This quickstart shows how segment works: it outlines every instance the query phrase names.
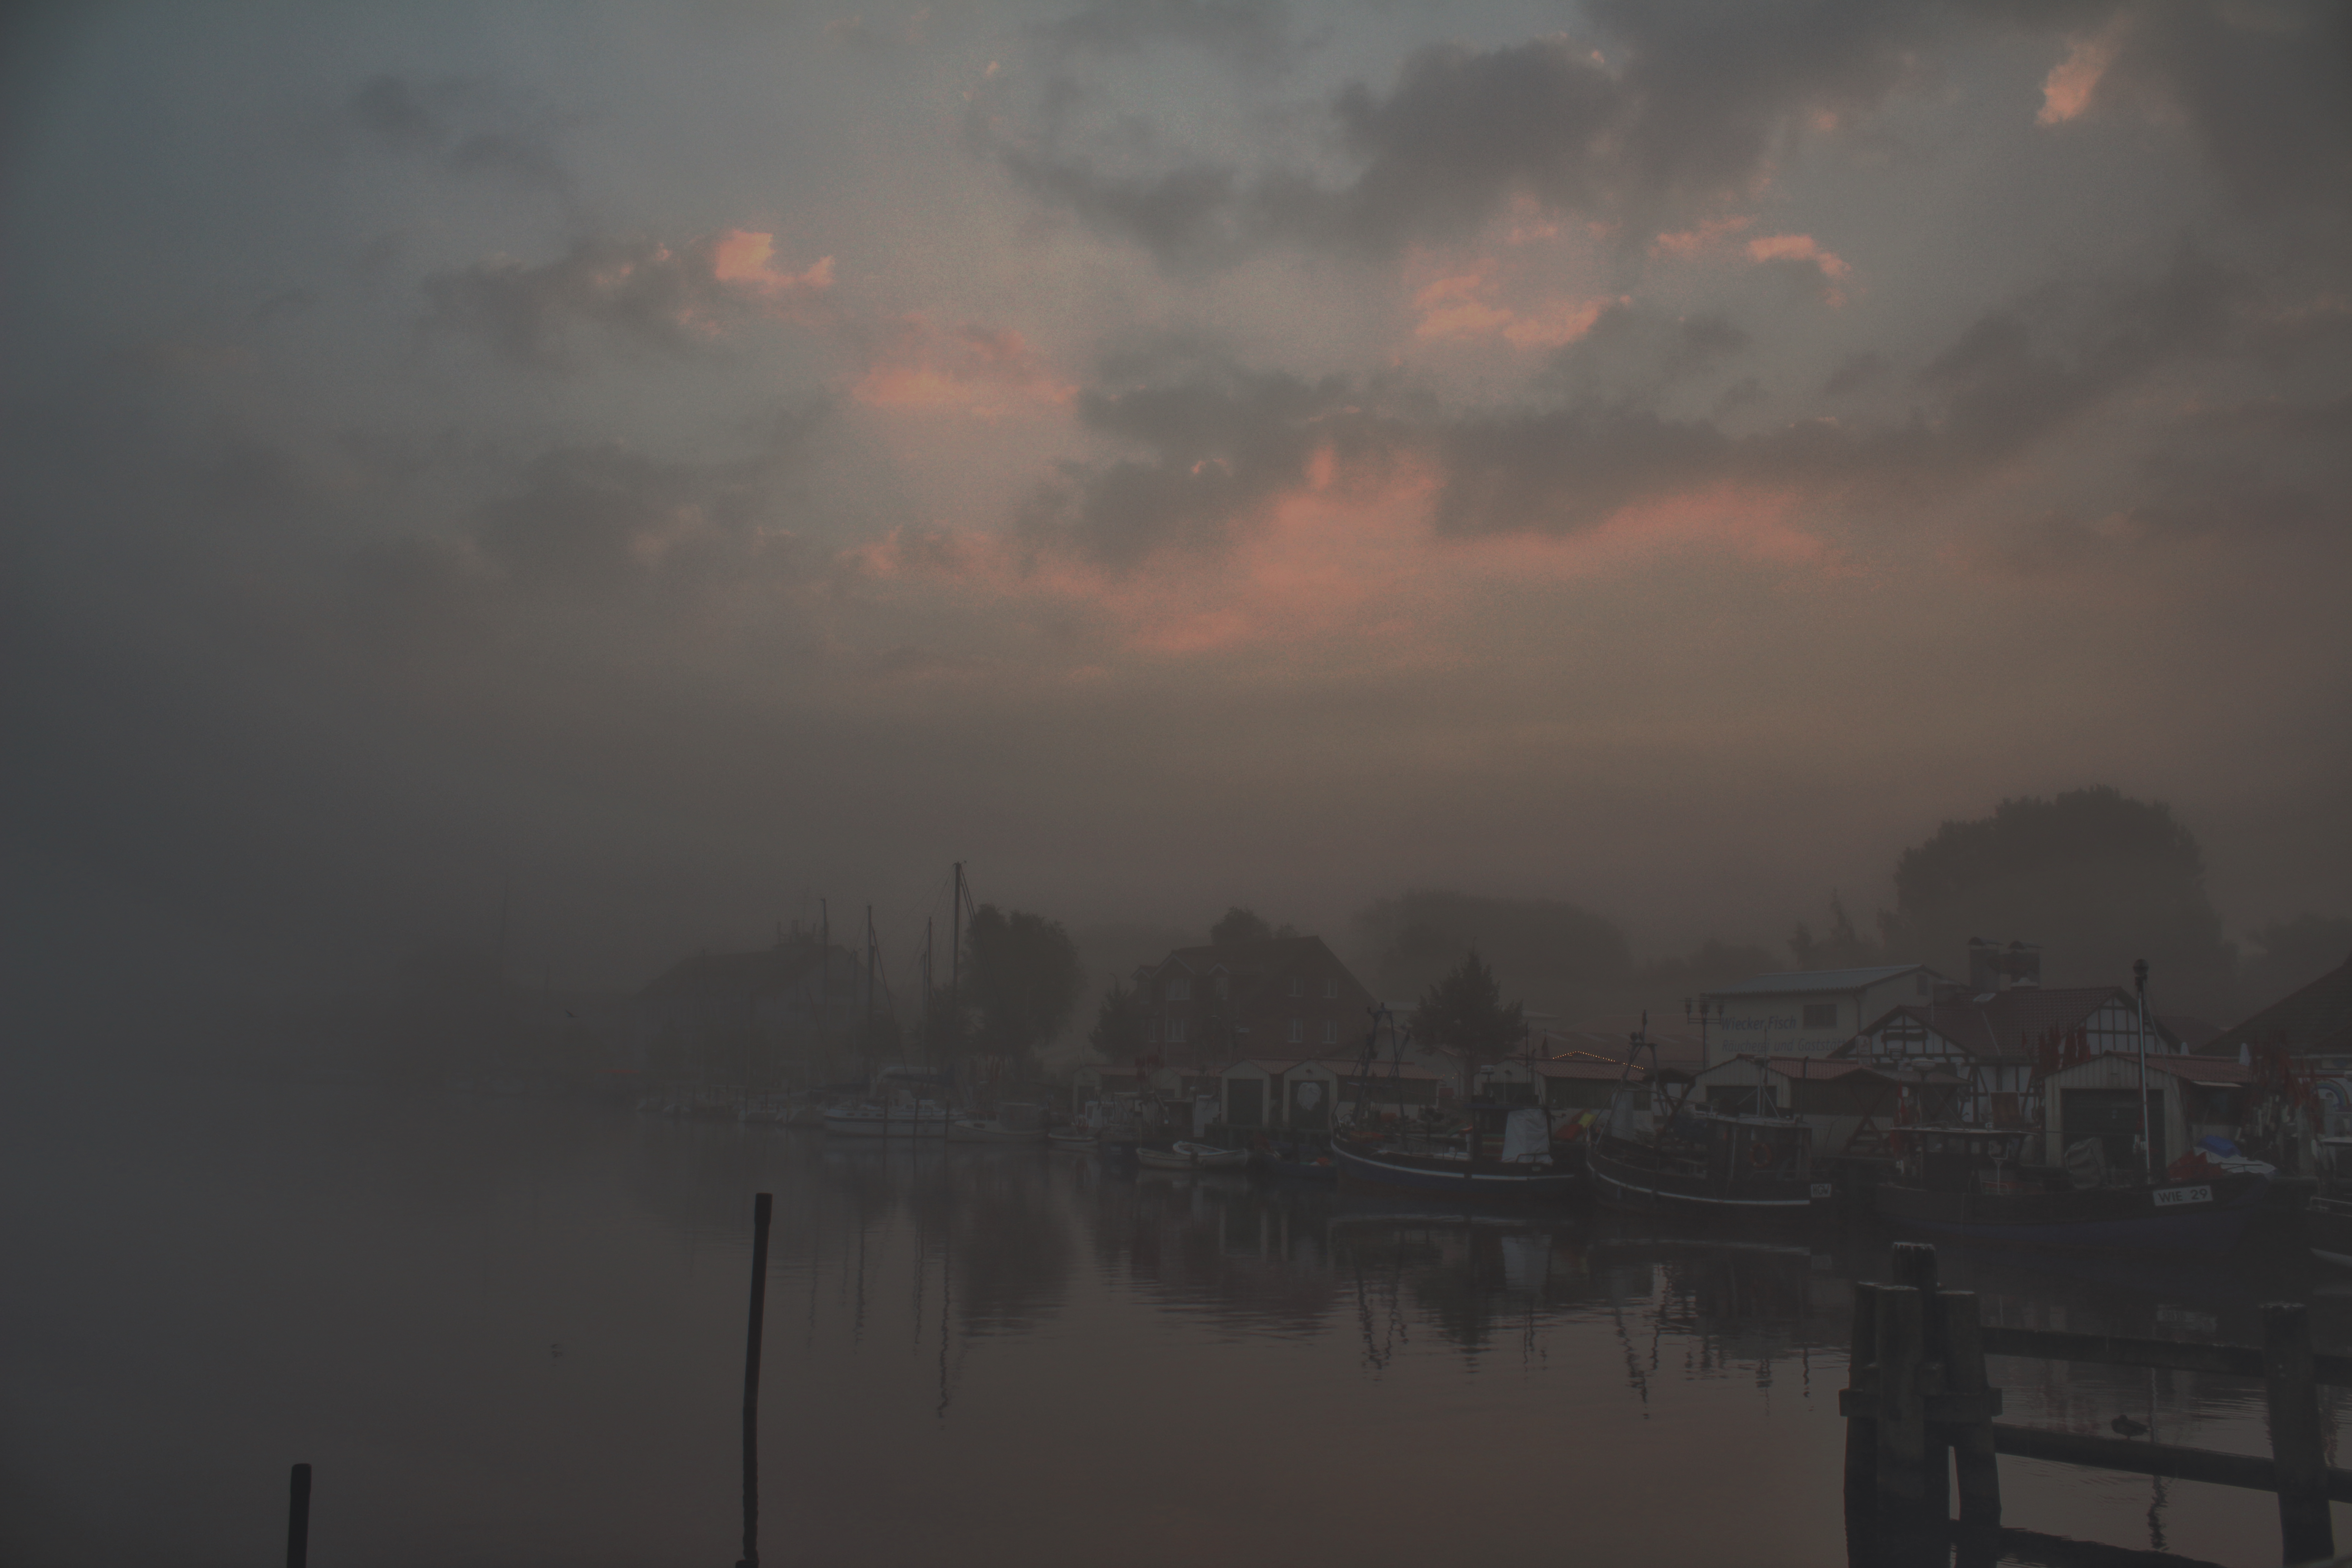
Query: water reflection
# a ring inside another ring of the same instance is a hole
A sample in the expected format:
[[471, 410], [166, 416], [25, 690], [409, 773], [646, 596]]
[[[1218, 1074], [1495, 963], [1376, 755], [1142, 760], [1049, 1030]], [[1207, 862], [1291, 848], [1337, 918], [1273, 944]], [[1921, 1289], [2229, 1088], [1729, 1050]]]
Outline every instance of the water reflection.
[[[1845, 1557], [1837, 1414], [1853, 1279], [1886, 1277], [1884, 1237], [1705, 1236], [1601, 1214], [1472, 1218], [1215, 1175], [1106, 1173], [1087, 1157], [1008, 1147], [828, 1143], [823, 1136], [534, 1105], [196, 1088], [73, 1120], [16, 1114], [3, 1192], [17, 1277], [42, 1282], [0, 1306], [15, 1415], [3, 1463], [8, 1559], [262, 1557], [286, 1462], [319, 1463], [318, 1560], [624, 1563], [726, 1553], [733, 1510], [731, 1418], [751, 1192], [774, 1193], [764, 1457], [779, 1550], [808, 1563], [1094, 1561], [1114, 1539], [1123, 1558], [1419, 1562], [1480, 1551], [1558, 1554], [1563, 1521], [1591, 1561], [1826, 1563]], [[2352, 1343], [2352, 1295], [2328, 1293], [2287, 1247], [2193, 1271], [1945, 1251], [1947, 1282], [1979, 1291], [1989, 1322], [2252, 1342], [2263, 1300], [2309, 1298], [2322, 1343]], [[2232, 1564], [2265, 1562], [2276, 1535], [2266, 1496], [2003, 1460], [2011, 1524]], [[2248, 1452], [2264, 1451], [2260, 1389], [2225, 1380], [2023, 1361], [1995, 1363], [2013, 1421]], [[126, 1511], [120, 1477], [149, 1502]]]

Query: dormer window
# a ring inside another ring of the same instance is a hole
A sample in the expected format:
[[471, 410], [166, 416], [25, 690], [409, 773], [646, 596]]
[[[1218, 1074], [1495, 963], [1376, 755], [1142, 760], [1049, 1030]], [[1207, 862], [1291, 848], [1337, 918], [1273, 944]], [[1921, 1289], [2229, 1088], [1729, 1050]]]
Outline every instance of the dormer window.
[[1300, 977], [1293, 976], [1288, 983], [1288, 994], [1293, 998], [1302, 997], [1304, 994], [1304, 983]]
[[1167, 982], [1167, 999], [1171, 1002], [1190, 1001], [1192, 994], [1189, 978], [1176, 978]]
[[1215, 997], [1220, 1000], [1227, 999], [1229, 993], [1229, 984], [1227, 975], [1221, 973], [1216, 975], [1213, 982]]
[[1336, 978], [1327, 978], [1323, 984], [1323, 996], [1327, 999], [1337, 999], [1339, 993], [1339, 989]]

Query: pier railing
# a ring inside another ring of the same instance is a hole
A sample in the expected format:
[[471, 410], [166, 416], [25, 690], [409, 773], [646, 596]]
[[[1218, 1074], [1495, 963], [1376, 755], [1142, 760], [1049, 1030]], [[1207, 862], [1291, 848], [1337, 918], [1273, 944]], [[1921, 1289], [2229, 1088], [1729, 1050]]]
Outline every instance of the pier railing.
[[[2314, 1352], [2303, 1303], [2263, 1305], [2261, 1346], [2195, 1343], [1984, 1325], [1974, 1293], [1939, 1289], [1933, 1247], [1906, 1243], [1895, 1247], [1895, 1283], [1855, 1285], [1850, 1387], [1840, 1394], [1840, 1413], [1848, 1419], [1845, 1479], [1848, 1511], [1938, 1521], [1949, 1519], [1951, 1475], [1958, 1474], [1961, 1531], [1997, 1529], [2000, 1505], [1996, 1456], [2002, 1455], [2272, 1491], [2278, 1497], [2284, 1563], [2304, 1563], [2334, 1555], [2328, 1501], [2352, 1501], [2352, 1473], [2326, 1464], [2317, 1388], [2352, 1385], [2352, 1357]], [[2268, 1458], [2133, 1439], [2059, 1432], [2000, 1422], [2002, 1397], [1985, 1376], [1988, 1354], [2206, 1373], [2262, 1381], [2266, 1392], [2272, 1453]]]

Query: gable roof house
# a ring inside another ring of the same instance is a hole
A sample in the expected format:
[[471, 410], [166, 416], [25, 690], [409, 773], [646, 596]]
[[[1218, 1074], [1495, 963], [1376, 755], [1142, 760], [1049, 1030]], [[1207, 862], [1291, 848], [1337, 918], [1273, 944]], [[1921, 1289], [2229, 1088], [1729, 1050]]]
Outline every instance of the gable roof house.
[[2352, 956], [2345, 963], [2200, 1047], [2200, 1053], [2238, 1058], [2243, 1049], [2280, 1048], [2304, 1067], [2336, 1073], [2352, 1068]]
[[1248, 1058], [1299, 1059], [1360, 1050], [1370, 1025], [1373, 998], [1318, 936], [1297, 936], [1185, 947], [1135, 971], [1134, 984], [1146, 1009], [1146, 1047], [1171, 1068], [1205, 1068]]
[[[2024, 1127], [2039, 1120], [2039, 1080], [2067, 1064], [2110, 1052], [2137, 1053], [2140, 1024], [2137, 998], [2121, 986], [2045, 988], [2021, 979], [2002, 989], [1974, 993], [1947, 982], [1926, 1003], [1897, 1005], [1872, 1021], [1838, 1055], [1892, 1069], [1937, 1068], [1951, 1073], [1967, 1084], [1956, 1108], [1963, 1122], [1984, 1126]], [[2158, 1017], [2147, 1020], [2149, 1055], [2182, 1055], [2182, 1042]]]

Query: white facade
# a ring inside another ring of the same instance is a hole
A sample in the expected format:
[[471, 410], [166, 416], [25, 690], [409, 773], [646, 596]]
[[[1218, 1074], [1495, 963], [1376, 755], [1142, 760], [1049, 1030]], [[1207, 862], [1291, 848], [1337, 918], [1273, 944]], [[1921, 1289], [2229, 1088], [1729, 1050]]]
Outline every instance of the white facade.
[[1938, 976], [1922, 964], [1764, 974], [1704, 994], [1701, 999], [1709, 1011], [1706, 1020], [1706, 1066], [1713, 1067], [1742, 1056], [1826, 1056], [1853, 1038], [1871, 1020], [1896, 1006], [1930, 998]]

